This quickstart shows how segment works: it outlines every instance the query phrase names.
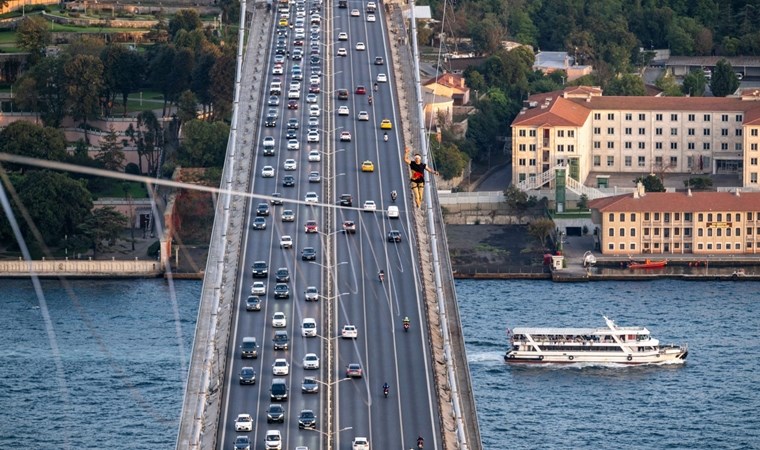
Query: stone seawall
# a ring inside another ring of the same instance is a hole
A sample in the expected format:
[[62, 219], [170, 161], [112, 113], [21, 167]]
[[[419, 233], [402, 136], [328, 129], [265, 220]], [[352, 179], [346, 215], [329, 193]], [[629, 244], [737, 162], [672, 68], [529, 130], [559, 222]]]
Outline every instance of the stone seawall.
[[80, 277], [84, 278], [91, 277], [157, 277], [163, 275], [163, 269], [158, 261], [139, 260], [37, 260], [33, 261], [13, 260], [0, 261], [0, 277], [9, 278], [21, 278], [28, 277], [34, 274], [40, 277]]

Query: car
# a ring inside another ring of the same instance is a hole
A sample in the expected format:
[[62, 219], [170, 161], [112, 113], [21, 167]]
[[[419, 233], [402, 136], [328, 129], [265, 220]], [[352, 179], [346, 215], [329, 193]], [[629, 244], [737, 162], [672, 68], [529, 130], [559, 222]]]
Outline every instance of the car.
[[290, 118], [287, 123], [287, 129], [295, 129], [295, 130], [299, 129], [299, 120], [296, 118]]
[[339, 201], [340, 205], [343, 206], [352, 206], [352, 195], [350, 194], [341, 194]]
[[392, 122], [388, 119], [383, 119], [380, 124], [380, 129], [388, 129], [388, 130], [392, 129]]
[[[318, 99], [316, 93], [309, 93], [306, 98], [306, 102], [310, 104], [315, 103], [317, 103]], [[317, 94], [319, 91], [319, 86], [317, 85], [316, 84]], [[310, 87], [310, 92], [312, 89], [312, 87]], [[311, 85], [314, 86], [316, 86], [315, 85]]]
[[287, 350], [289, 346], [289, 340], [288, 336], [287, 331], [283, 330], [277, 330], [273, 338], [273, 350]]
[[388, 207], [387, 212], [387, 217], [390, 218], [399, 218], [399, 210], [398, 206], [392, 205]]
[[[300, 48], [295, 48], [293, 52], [292, 51], [291, 59], [295, 61], [301, 61], [303, 57], [303, 50]], [[296, 79], [295, 77], [294, 80]]]
[[285, 419], [285, 410], [282, 405], [278, 404], [270, 404], [266, 412], [267, 416], [267, 423], [284, 423]]
[[376, 16], [373, 14], [367, 14], [366, 19], [367, 22], [376, 22]]
[[384, 65], [384, 61], [383, 57], [380, 56], [376, 56], [374, 60], [374, 65]]
[[258, 216], [269, 216], [270, 214], [270, 208], [267, 202], [262, 202], [257, 205], [256, 214]]
[[267, 116], [265, 120], [265, 127], [276, 127], [277, 118], [273, 116]]
[[273, 375], [278, 376], [287, 376], [289, 373], [289, 365], [288, 361], [284, 358], [276, 358], [272, 366]]
[[366, 10], [369, 14], [370, 13], [375, 11], [377, 7], [375, 3], [376, 2], [369, 1], [366, 5]]
[[338, 36], [338, 40], [341, 41], [347, 41], [348, 39], [348, 34], [345, 32], [339, 32]]
[[345, 142], [350, 142], [352, 138], [351, 133], [347, 131], [342, 131], [340, 134], [340, 141]]
[[338, 108], [338, 115], [341, 116], [348, 116], [350, 113], [348, 106], [342, 105]]
[[234, 445], [234, 450], [250, 450], [250, 438], [247, 436], [238, 436], [235, 438]]
[[367, 111], [360, 111], [357, 115], [357, 120], [360, 121], [368, 121], [369, 119], [369, 115]]
[[249, 366], [244, 366], [246, 367], [242, 367], [239, 376], [239, 384], [243, 385], [248, 384], [253, 385], [256, 381], [256, 374], [254, 368]]
[[298, 90], [289, 90], [288, 93], [288, 99], [299, 99], [300, 97], [300, 91]]
[[284, 70], [282, 64], [276, 64], [273, 66], [272, 73], [274, 75], [283, 75]]
[[287, 27], [288, 25], [288, 19], [286, 18], [280, 18], [278, 22], [278, 26], [281, 27]]
[[256, 217], [253, 222], [252, 225], [252, 229], [257, 230], [265, 230], [266, 228], [266, 219], [263, 217]]
[[319, 143], [320, 139], [320, 136], [318, 131], [312, 130], [308, 132], [307, 137], [307, 142], [310, 143]]
[[290, 274], [288, 268], [282, 267], [283, 268], [278, 268], [278, 269], [275, 273], [275, 278], [276, 282], [281, 283], [285, 283], [290, 281]]
[[346, 372], [346, 377], [349, 378], [361, 378], [363, 375], [363, 371], [361, 365], [358, 363], [352, 363], [347, 365]]
[[264, 261], [255, 261], [252, 266], [252, 274], [253, 278], [266, 278], [268, 274], [268, 264]]
[[388, 81], [387, 79], [387, 75], [384, 73], [378, 73], [376, 79], [377, 82], [382, 82], [384, 83]]
[[266, 284], [263, 282], [258, 281], [260, 282], [255, 282], [252, 284], [251, 291], [251, 295], [266, 295]]
[[319, 117], [314, 116], [310, 116], [309, 118], [308, 116], [308, 125], [311, 127], [318, 127], [319, 125]]
[[351, 234], [355, 234], [356, 232], [356, 225], [354, 221], [350, 220], [347, 220], [343, 221], [343, 229], [344, 233]]
[[270, 204], [274, 205], [283, 205], [283, 201], [281, 193], [276, 192], [271, 194]]
[[374, 164], [371, 160], [366, 160], [362, 162], [361, 167], [361, 171], [364, 172], [374, 172]]
[[269, 97], [267, 104], [270, 106], [278, 106], [280, 102], [279, 97], [273, 95]]
[[309, 107], [309, 116], [313, 117], [317, 117], [320, 116], [320, 107], [316, 104], [310, 104]]
[[321, 176], [319, 172], [317, 171], [311, 171], [309, 174], [308, 178], [308, 182], [313, 183], [319, 183], [321, 180]]
[[241, 348], [241, 358], [245, 359], [249, 358], [258, 359], [258, 348], [257, 341], [255, 337], [244, 337], [242, 341]]
[[287, 106], [288, 109], [291, 110], [297, 110], [298, 108], [298, 102], [295, 100], [289, 100]]
[[300, 412], [298, 420], [298, 425], [299, 429], [316, 429], [316, 424], [317, 418], [314, 412], [310, 410], [305, 409]]
[[295, 220], [295, 213], [291, 210], [283, 210], [281, 216], [281, 221], [284, 222], [294, 222]]
[[251, 432], [253, 429], [253, 420], [250, 414], [242, 413], [237, 416], [235, 423], [235, 431], [239, 432], [244, 431]]
[[304, 228], [305, 233], [317, 233], [318, 231], [318, 226], [317, 221], [312, 219], [313, 220], [309, 220], [305, 223]]
[[311, 150], [308, 155], [308, 161], [311, 162], [320, 162], [321, 160], [321, 155], [319, 151], [317, 150]]
[[301, 255], [302, 260], [316, 260], [316, 250], [312, 247], [305, 247], [302, 251], [302, 257]]
[[321, 63], [321, 59], [319, 56], [313, 55], [310, 58], [310, 65], [318, 65]]
[[401, 235], [400, 231], [396, 230], [390, 230], [387, 235], [387, 241], [390, 242], [397, 242], [395, 243], [401, 242]]
[[302, 393], [317, 393], [319, 390], [319, 384], [315, 378], [311, 377], [305, 377], [302, 382], [302, 388], [301, 386]]
[[303, 370], [315, 370], [319, 369], [319, 357], [314, 353], [307, 353], [303, 359]]
[[268, 450], [282, 450], [282, 441], [281, 434], [279, 430], [268, 430], [265, 437], [265, 448]]
[[283, 164], [283, 169], [287, 171], [292, 171], [297, 170], [297, 163], [295, 159], [286, 159]]
[[293, 71], [292, 74], [292, 79], [295, 80], [302, 80], [303, 78], [303, 73], [300, 71]]
[[363, 210], [366, 212], [372, 212], [376, 211], [376, 206], [375, 202], [371, 200], [368, 200], [364, 202], [363, 206]]
[[274, 63], [277, 64], [284, 64], [285, 62], [285, 56], [283, 55], [276, 55], [274, 58]]
[[268, 165], [262, 168], [261, 175], [264, 178], [270, 178], [275, 176], [275, 171], [273, 167]]
[[297, 139], [291, 139], [287, 141], [287, 149], [290, 150], [298, 150], [301, 148]]
[[297, 139], [298, 137], [298, 131], [293, 129], [289, 129], [286, 131], [285, 138], [288, 140], [293, 139]]
[[315, 84], [319, 84], [321, 83], [321, 79], [318, 73], [312, 73], [309, 79], [310, 83]]
[[366, 46], [365, 46], [364, 42], [357, 42], [355, 46], [355, 50], [359, 51], [363, 51], [366, 50]]
[[292, 248], [293, 244], [292, 237], [288, 235], [285, 235], [281, 237], [280, 242], [280, 248], [283, 249], [288, 249]]
[[355, 94], [360, 95], [365, 95], [366, 93], [366, 87], [362, 85], [358, 85], [355, 90]]
[[275, 142], [274, 137], [270, 136], [266, 136], [262, 141], [262, 147], [266, 148], [270, 147], [274, 148], [275, 144]]
[[249, 311], [259, 311], [261, 308], [261, 301], [260, 297], [255, 295], [252, 295], [246, 298], [246, 310]]
[[296, 90], [300, 91], [301, 87], [301, 83], [298, 81], [291, 81], [289, 85], [289, 90]]
[[294, 187], [295, 185], [295, 177], [291, 175], [285, 175], [283, 178], [282, 182], [282, 186], [285, 187]]
[[308, 192], [306, 193], [304, 201], [307, 203], [317, 203], [319, 202], [319, 198], [317, 193], [315, 192]]
[[340, 47], [342, 48], [338, 48], [337, 53], [336, 51], [337, 56], [344, 57], [346, 57], [348, 54], [346, 48]]
[[364, 437], [355, 437], [352, 442], [352, 450], [370, 450], [368, 438]]
[[355, 325], [347, 324], [345, 325], [344, 325], [341, 331], [341, 337], [345, 339], [354, 339], [358, 338], [358, 331]]
[[289, 288], [287, 284], [282, 283], [278, 283], [275, 285], [274, 292], [274, 298], [278, 299], [285, 298], [289, 298]]
[[319, 299], [319, 292], [316, 286], [308, 286], [304, 292], [305, 301], [318, 301]]
[[317, 334], [317, 325], [315, 319], [311, 318], [304, 318], [302, 322], [302, 336], [307, 337], [315, 337]]
[[350, 11], [350, 15], [353, 17], [359, 17], [360, 15], [360, 11], [357, 9], [353, 9]]

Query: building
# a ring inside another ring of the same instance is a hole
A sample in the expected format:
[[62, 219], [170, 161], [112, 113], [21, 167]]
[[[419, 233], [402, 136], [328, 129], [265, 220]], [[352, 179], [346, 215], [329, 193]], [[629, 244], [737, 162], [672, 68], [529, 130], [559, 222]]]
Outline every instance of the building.
[[438, 119], [440, 115], [443, 115], [448, 123], [452, 122], [453, 116], [453, 110], [454, 102], [453, 98], [432, 94], [434, 93], [424, 90], [423, 95], [425, 126], [438, 125]]
[[589, 202], [592, 213], [592, 221], [598, 226], [597, 231], [601, 251], [603, 255], [668, 254], [722, 255], [731, 254], [760, 254], [760, 192], [719, 192], [647, 193], [640, 186], [635, 193], [595, 199]]
[[567, 81], [572, 81], [585, 75], [591, 74], [594, 67], [587, 65], [577, 65], [574, 57], [570, 56], [567, 52], [540, 52], [535, 55], [535, 59], [533, 67], [533, 71], [541, 71], [546, 74], [561, 70], [565, 71], [567, 75]]
[[470, 88], [466, 86], [465, 78], [461, 75], [452, 73], [444, 73], [423, 83], [423, 89], [428, 92], [440, 97], [446, 97], [452, 99], [455, 106], [461, 106], [470, 102]]
[[630, 97], [602, 96], [601, 88], [580, 86], [530, 97], [512, 124], [513, 180], [517, 183], [539, 180], [534, 186], [540, 185], [543, 175], [558, 165], [567, 167], [569, 177], [583, 184], [590, 172], [625, 173], [635, 174], [668, 172], [694, 174], [740, 174], [743, 188], [760, 189], [760, 89], [745, 89], [739, 96], [719, 98], [705, 97]]

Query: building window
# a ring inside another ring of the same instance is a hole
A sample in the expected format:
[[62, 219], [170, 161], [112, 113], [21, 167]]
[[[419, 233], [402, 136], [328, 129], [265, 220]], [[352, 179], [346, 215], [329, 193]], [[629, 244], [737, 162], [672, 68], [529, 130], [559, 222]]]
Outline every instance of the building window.
[[636, 229], [634, 228], [630, 228], [630, 235], [631, 237], [635, 237], [636, 233]]
[[743, 143], [741, 142], [736, 142], [735, 145], [735, 151], [742, 151], [743, 147]]
[[625, 142], [624, 144], [624, 148], [627, 149], [632, 149], [632, 143], [630, 142]]
[[607, 156], [607, 167], [610, 167], [614, 166], [614, 156]]
[[703, 150], [710, 150], [710, 143], [708, 142], [704, 142], [703, 145]]
[[608, 127], [607, 130], [607, 134], [609, 135], [613, 135], [615, 134], [615, 130], [614, 127]]
[[530, 129], [532, 130], [529, 130], [529, 136], [532, 137], [536, 137], [537, 133], [538, 132], [534, 129]]
[[724, 142], [722, 143], [721, 144], [721, 150], [728, 150], [728, 143]]
[[644, 142], [640, 142], [638, 143], [638, 147], [640, 150], [644, 150], [646, 147]]
[[601, 162], [600, 157], [599, 155], [595, 155], [593, 158], [593, 163], [595, 167], [597, 167], [601, 166]]
[[707, 220], [708, 222], [712, 222], [713, 220], [713, 215], [712, 213], [708, 213], [707, 216]]
[[574, 152], [574, 144], [569, 144], [568, 146], [568, 150], [566, 151], [570, 152]]
[[662, 156], [656, 156], [655, 159], [655, 165], [659, 167], [662, 167]]
[[625, 230], [624, 228], [620, 228], [619, 231], [619, 236], [621, 237], [625, 237]]
[[646, 119], [646, 115], [642, 113], [639, 113], [638, 118], [638, 120], [643, 121], [647, 120]]
[[700, 228], [698, 229], [697, 230], [697, 236], [699, 237], [703, 237], [703, 230], [704, 229]]
[[557, 161], [557, 165], [564, 166], [565, 166], [565, 159], [561, 158], [558, 158]]
[[568, 130], [568, 137], [572, 138], [576, 137], [575, 136], [574, 130]]
[[614, 237], [614, 228], [609, 228], [608, 232], [608, 236], [610, 237]]
[[637, 221], [636, 220], [636, 215], [635, 213], [631, 213], [630, 221], [633, 222]]
[[758, 144], [756, 143], [752, 143], [750, 147], [751, 150], [753, 151], [757, 151], [758, 149]]
[[601, 120], [601, 113], [594, 113], [594, 120]]
[[625, 250], [625, 243], [619, 243], [619, 249], [621, 250]]
[[711, 115], [709, 114], [704, 114], [703, 119], [703, 121], [708, 122], [712, 121], [711, 120]]
[[614, 113], [608, 113], [607, 118], [609, 120], [615, 120], [615, 116]]
[[678, 121], [678, 114], [671, 114], [670, 116], [670, 120], [673, 121]]
[[677, 136], [678, 134], [678, 128], [671, 128], [670, 131], [670, 135], [673, 136]]
[[599, 127], [594, 127], [593, 130], [593, 134], [596, 135], [600, 135], [601, 133], [601, 128]]
[[702, 222], [703, 220], [703, 214], [701, 213], [699, 213], [697, 217], [698, 217], [697, 220], [698, 222]]
[[607, 142], [607, 149], [614, 149], [615, 145], [614, 147], [614, 142], [610, 141], [611, 142]]
[[632, 165], [632, 157], [630, 156], [625, 156], [625, 158], [624, 163], [626, 167], [631, 167]]
[[611, 213], [608, 216], [608, 221], [610, 222], [614, 222], [614, 215], [615, 214]]
[[655, 149], [658, 150], [662, 150], [663, 146], [662, 147], [662, 142], [656, 142], [655, 145]]
[[529, 151], [534, 152], [536, 151], [536, 144], [529, 144]]
[[743, 136], [743, 130], [741, 128], [737, 128], [736, 130], [735, 128], [735, 136], [739, 137]]
[[721, 136], [728, 136], [728, 131], [730, 131], [726, 128], [722, 128], [724, 129], [721, 129]]
[[608, 245], [608, 249], [612, 251], [614, 251], [614, 243], [609, 243]]
[[753, 213], [751, 212], [747, 212], [747, 220], [752, 221], [753, 219]]
[[632, 114], [630, 113], [626, 113], [625, 116], [625, 120], [627, 121], [631, 121], [632, 119]]
[[557, 137], [563, 138], [564, 136], [564, 130], [557, 130]]
[[646, 162], [644, 156], [639, 156], [638, 159], [638, 167], [645, 167]]
[[743, 120], [743, 115], [741, 114], [737, 114], [736, 117], [736, 121], [738, 122], [742, 122]]
[[703, 131], [703, 135], [706, 136], [710, 136], [710, 129], [708, 128], [704, 128]]
[[655, 130], [655, 134], [658, 135], [662, 135], [663, 133], [663, 129], [661, 128], [656, 128]]
[[519, 166], [526, 166], [526, 160], [525, 158], [521, 158], [518, 160]]
[[524, 129], [520, 129], [518, 133], [519, 137], [526, 137], [526, 130]]
[[677, 150], [678, 148], [678, 142], [671, 142], [670, 145], [670, 149], [673, 150]]
[[644, 219], [645, 221], [649, 221], [650, 219], [650, 214], [649, 212], [645, 212], [644, 215]]
[[756, 128], [752, 128], [751, 131], [750, 135], [753, 137], [757, 137], [758, 135], [758, 129]]
[[688, 114], [687, 119], [690, 122], [694, 122], [695, 120], [695, 114]]
[[728, 119], [728, 115], [727, 114], [723, 114], [721, 117], [722, 122], [726, 122], [730, 119]]
[[692, 213], [687, 213], [689, 212], [685, 213], [684, 214], [684, 221], [687, 222], [691, 222], [692, 220]]
[[530, 159], [529, 164], [531, 166], [536, 166], [536, 159]]
[[564, 146], [563, 144], [559, 144], [557, 147], [557, 152], [564, 152]]
[[626, 127], [624, 130], [625, 135], [631, 135], [632, 133], [632, 128], [630, 127]]
[[695, 129], [693, 128], [688, 128], [687, 131], [687, 135], [692, 136], [696, 135], [695, 134]]
[[646, 133], [646, 129], [642, 127], [638, 129], [638, 134], [641, 135], [645, 135]]
[[751, 172], [750, 175], [750, 182], [753, 184], [757, 184], [758, 182], [758, 173], [756, 172]]
[[655, 120], [658, 121], [662, 121], [663, 119], [663, 115], [661, 114], [656, 114], [655, 116]]
[[522, 152], [526, 151], [527, 147], [526, 144], [519, 144], [519, 146], [518, 147], [520, 152]]
[[519, 182], [524, 182], [526, 179], [526, 174], [524, 173], [520, 173], [518, 179], [519, 177]]
[[670, 166], [673, 167], [677, 166], [677, 162], [678, 158], [675, 156], [671, 156], [670, 159]]
[[596, 149], [600, 149], [601, 147], [601, 142], [599, 141], [594, 141], [593, 144], [593, 148]]
[[687, 143], [687, 148], [690, 150], [694, 150], [695, 148], [695, 144], [694, 142], [691, 142]]

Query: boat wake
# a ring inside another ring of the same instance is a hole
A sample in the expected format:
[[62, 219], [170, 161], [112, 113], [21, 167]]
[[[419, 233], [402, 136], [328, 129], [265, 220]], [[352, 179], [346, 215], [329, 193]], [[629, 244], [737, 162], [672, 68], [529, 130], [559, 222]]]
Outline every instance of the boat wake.
[[503, 352], [493, 351], [491, 352], [468, 352], [467, 359], [469, 363], [479, 363], [486, 362], [503, 361]]

